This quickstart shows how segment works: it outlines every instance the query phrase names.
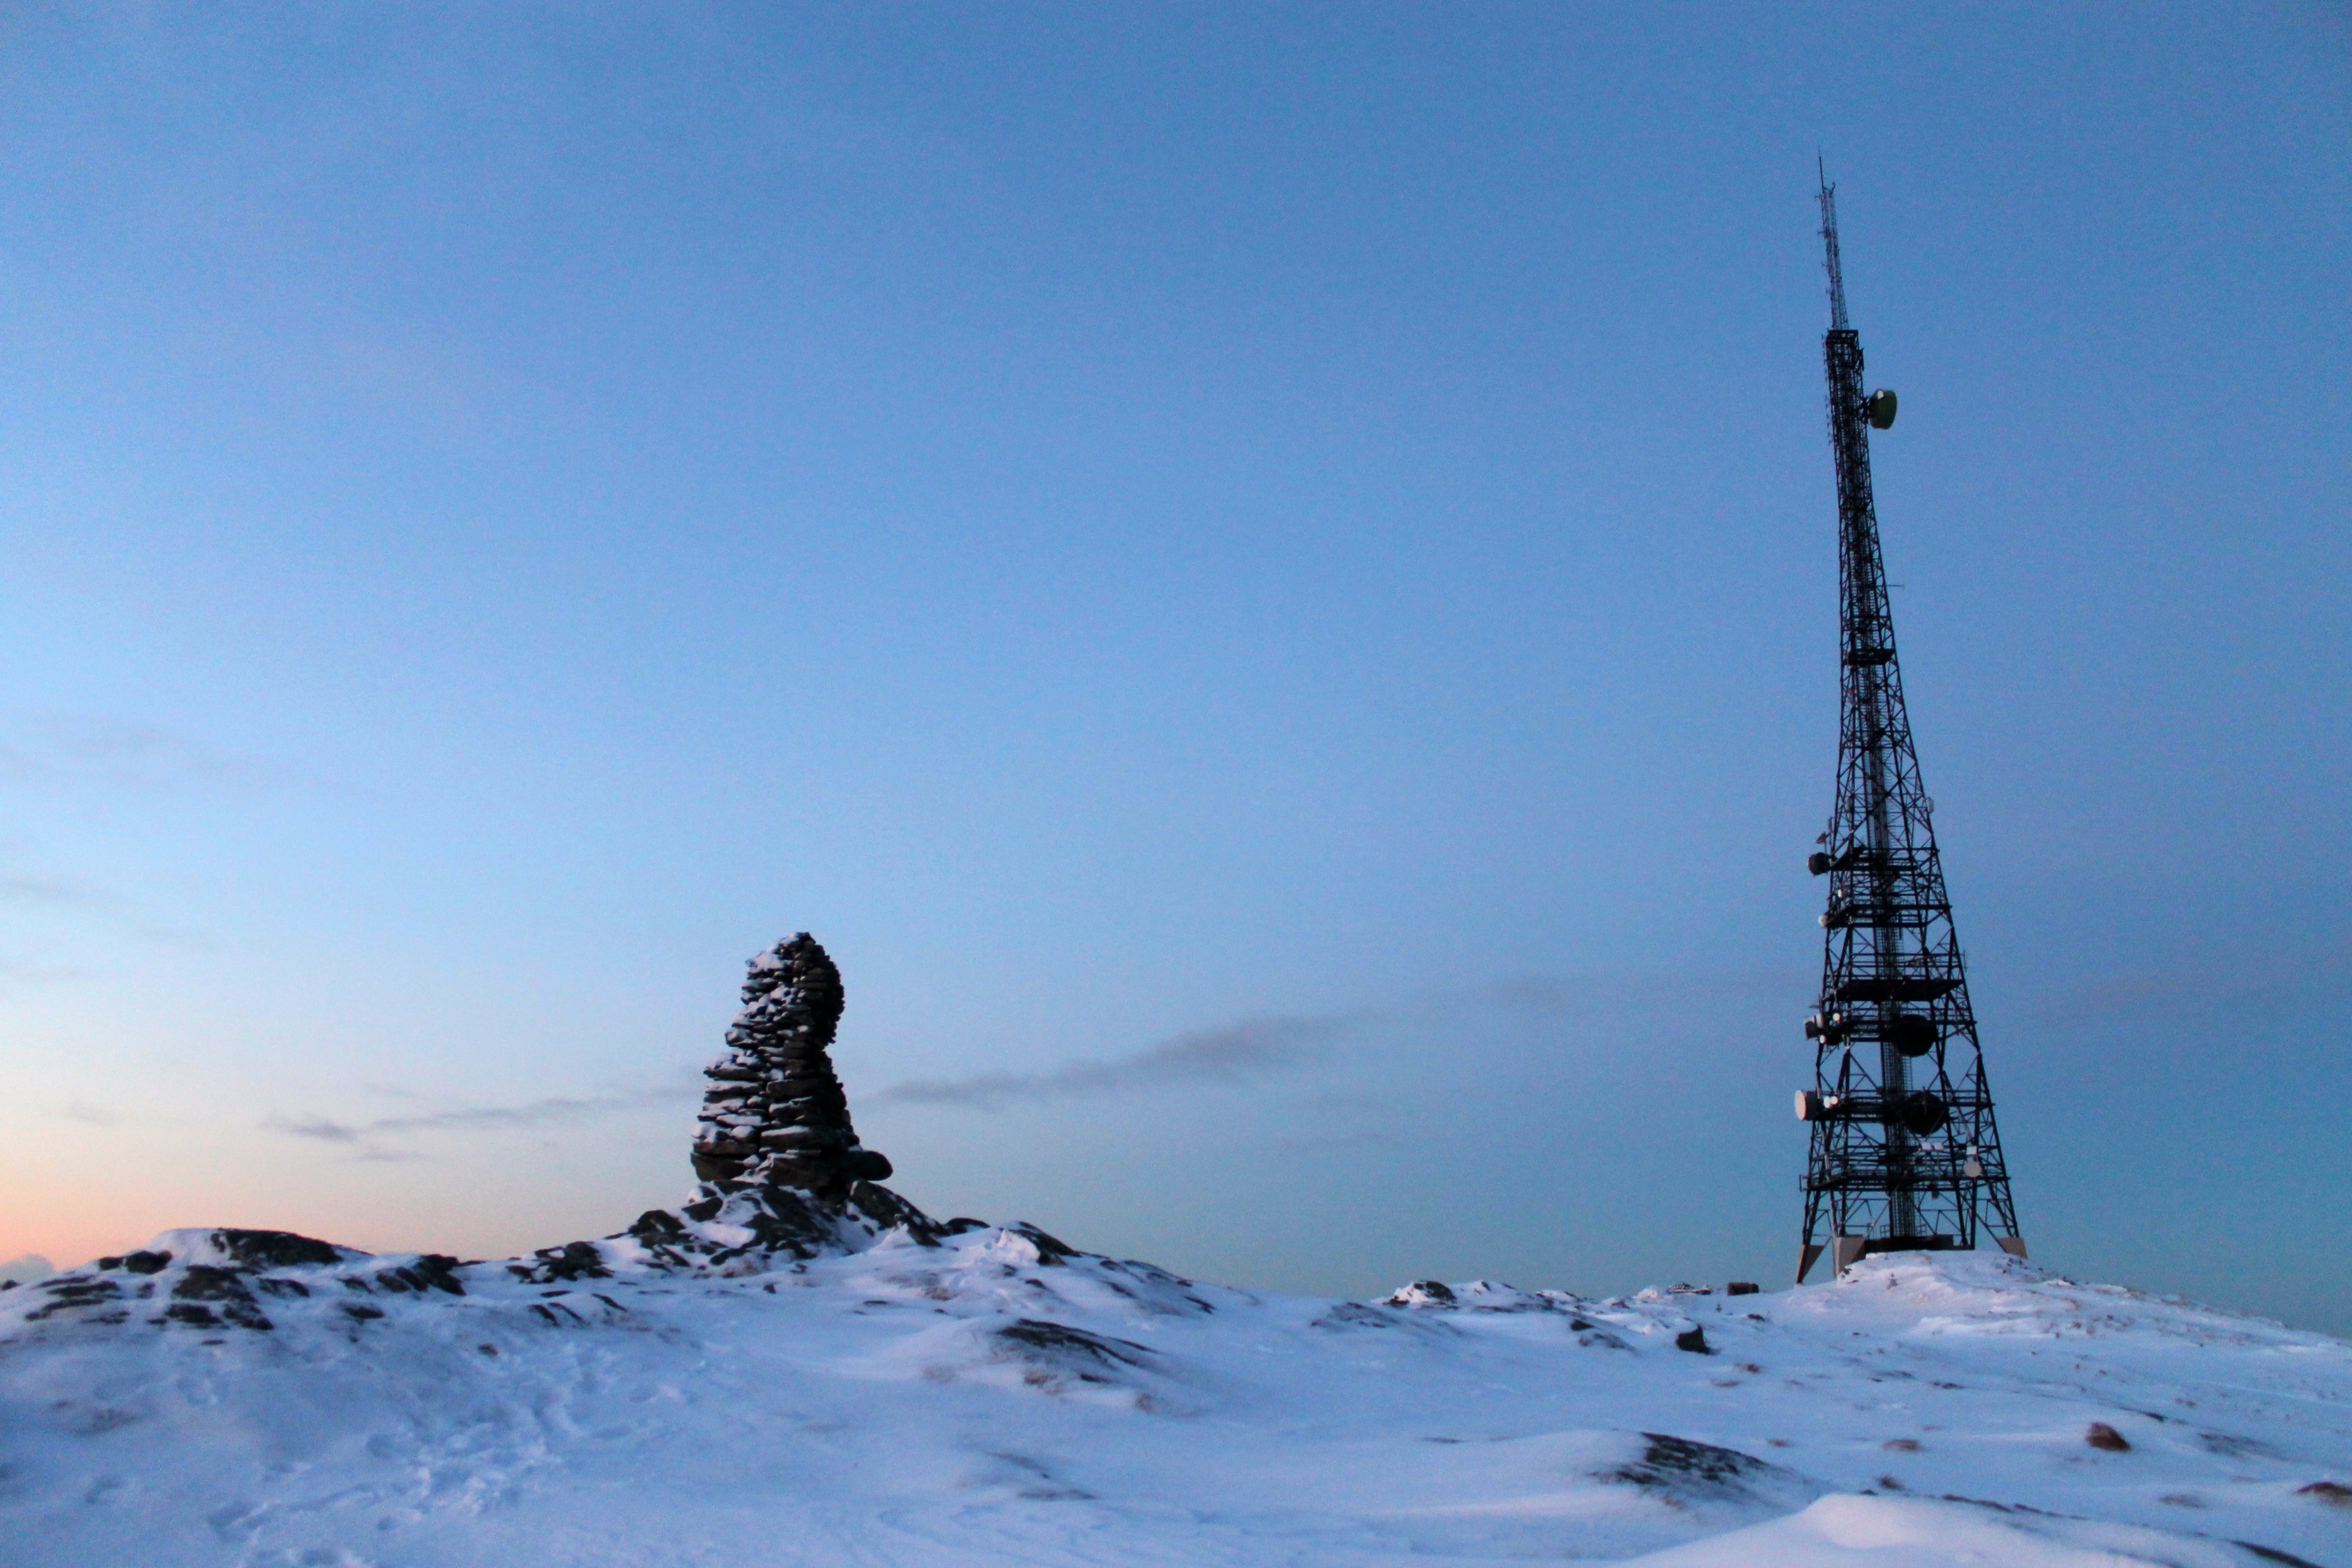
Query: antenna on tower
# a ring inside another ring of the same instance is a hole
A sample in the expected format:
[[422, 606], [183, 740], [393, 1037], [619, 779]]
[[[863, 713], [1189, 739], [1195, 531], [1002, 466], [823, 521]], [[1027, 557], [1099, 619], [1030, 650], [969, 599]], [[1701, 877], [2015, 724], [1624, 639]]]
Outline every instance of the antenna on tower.
[[1817, 154], [1817, 172], [1820, 185], [1819, 197], [1822, 218], [1822, 236], [1825, 243], [1829, 292], [1832, 309], [1832, 331], [1850, 330], [1843, 286], [1841, 260], [1834, 205], [1834, 185], [1826, 181], [1825, 165]]

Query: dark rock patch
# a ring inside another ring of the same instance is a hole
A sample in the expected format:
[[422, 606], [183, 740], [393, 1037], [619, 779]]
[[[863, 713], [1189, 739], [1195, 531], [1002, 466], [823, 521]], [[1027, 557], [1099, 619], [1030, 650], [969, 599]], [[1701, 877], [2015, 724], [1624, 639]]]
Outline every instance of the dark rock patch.
[[877, 1184], [879, 1178], [860, 1179], [849, 1189], [848, 1205], [885, 1230], [903, 1227], [911, 1238], [923, 1246], [937, 1247], [944, 1236], [953, 1234], [895, 1192]]
[[213, 1246], [244, 1267], [257, 1270], [318, 1265], [332, 1265], [343, 1262], [346, 1251], [329, 1243], [292, 1233], [260, 1230], [222, 1229], [212, 1232]]
[[1646, 1447], [1639, 1460], [1599, 1475], [1601, 1480], [1684, 1493], [1695, 1491], [1727, 1497], [1746, 1496], [1765, 1479], [1782, 1475], [1780, 1468], [1738, 1451], [1664, 1434], [1642, 1433]]
[[540, 1282], [611, 1278], [612, 1270], [605, 1266], [601, 1251], [593, 1242], [575, 1241], [559, 1247], [539, 1249], [534, 1256], [541, 1261], [527, 1268], [509, 1268], [524, 1277]]
[[190, 1265], [172, 1289], [173, 1305], [166, 1308], [165, 1316], [172, 1320], [206, 1327], [217, 1326], [212, 1311], [202, 1303], [217, 1303], [219, 1318], [235, 1326], [259, 1331], [273, 1330], [274, 1324], [261, 1312], [241, 1271], [205, 1265]]
[[1454, 1304], [1456, 1299], [1450, 1288], [1442, 1282], [1434, 1280], [1415, 1281], [1384, 1299], [1384, 1304], [1395, 1306], [1443, 1306]]
[[2243, 1541], [2233, 1541], [2232, 1544], [2237, 1545], [2263, 1560], [2287, 1565], [2287, 1568], [2321, 1568], [2318, 1564], [2283, 1551]]
[[62, 1312], [95, 1306], [121, 1296], [121, 1288], [115, 1281], [76, 1275], [67, 1275], [38, 1283], [35, 1288], [50, 1296], [50, 1302], [26, 1315], [27, 1321], [40, 1321]]
[[1337, 1302], [1323, 1314], [1311, 1321], [1309, 1327], [1330, 1329], [1355, 1327], [1376, 1329], [1391, 1329], [1397, 1326], [1397, 1321], [1389, 1312], [1375, 1305], [1352, 1301]]
[[1068, 1258], [1086, 1256], [1032, 1224], [1021, 1222], [1006, 1227], [1010, 1233], [1019, 1235], [1031, 1241], [1039, 1253], [1041, 1264], [1051, 1266], [1063, 1264]]
[[1148, 1363], [1141, 1358], [1158, 1354], [1150, 1347], [1130, 1341], [1098, 1335], [1086, 1330], [1039, 1320], [1022, 1319], [995, 1331], [997, 1337], [1034, 1351], [1043, 1351], [1069, 1357], [1088, 1359], [1107, 1364], [1143, 1367]]

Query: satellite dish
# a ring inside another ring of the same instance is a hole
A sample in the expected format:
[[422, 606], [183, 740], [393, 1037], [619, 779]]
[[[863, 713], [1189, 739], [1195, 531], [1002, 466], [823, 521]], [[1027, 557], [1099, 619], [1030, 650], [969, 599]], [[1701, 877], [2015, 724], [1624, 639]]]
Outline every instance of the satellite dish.
[[1897, 409], [1897, 395], [1893, 390], [1881, 388], [1871, 392], [1865, 401], [1865, 414], [1872, 427], [1882, 430], [1890, 428], [1895, 420]]
[[1891, 1108], [1895, 1113], [1892, 1119], [1916, 1135], [1922, 1137], [1931, 1136], [1944, 1128], [1949, 1120], [1948, 1108], [1935, 1094], [1920, 1089]]
[[1936, 1027], [1930, 1019], [1916, 1014], [1897, 1014], [1884, 1022], [1884, 1038], [1907, 1058], [1925, 1055], [1932, 1049], [1937, 1037]]

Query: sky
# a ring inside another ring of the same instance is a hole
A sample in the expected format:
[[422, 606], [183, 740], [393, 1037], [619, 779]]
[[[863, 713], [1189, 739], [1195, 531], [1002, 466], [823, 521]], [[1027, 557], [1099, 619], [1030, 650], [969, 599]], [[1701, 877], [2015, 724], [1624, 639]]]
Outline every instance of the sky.
[[835, 1056], [861, 1131], [909, 1198], [1246, 1287], [1358, 1294], [1430, 1276], [1599, 1292], [1792, 1273], [1822, 894], [1802, 863], [1830, 810], [1837, 705], [1834, 501], [1822, 407], [1816, 157], [1837, 183], [1852, 317], [1903, 415], [1872, 453], [1905, 676], [2028, 1245], [2050, 1267], [2352, 1333], [2352, 922], [2345, 912], [2351, 26], [2334, 6], [665, 5], [15, 6], [0, 26], [0, 1248], [71, 1262], [178, 1226], [243, 1225], [479, 1258], [607, 1233], [687, 1194], [694, 1105], [754, 952], [805, 929], [840, 963], [850, 1001]]

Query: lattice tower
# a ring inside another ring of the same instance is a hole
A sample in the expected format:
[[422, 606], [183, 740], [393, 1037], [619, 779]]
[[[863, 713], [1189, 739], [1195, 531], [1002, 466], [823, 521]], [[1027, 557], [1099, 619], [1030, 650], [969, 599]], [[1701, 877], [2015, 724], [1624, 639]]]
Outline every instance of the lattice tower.
[[1965, 973], [1905, 703], [1872, 489], [1868, 430], [1892, 426], [1895, 395], [1864, 391], [1863, 348], [1847, 318], [1832, 189], [1823, 179], [1820, 195], [1832, 321], [1824, 341], [1829, 419], [1837, 480], [1841, 574], [1841, 730], [1834, 810], [1809, 868], [1827, 879], [1826, 943], [1818, 1010], [1804, 1026], [1816, 1047], [1816, 1086], [1798, 1095], [1798, 1112], [1811, 1129], [1799, 1280], [1827, 1249], [1840, 1270], [1868, 1252], [1975, 1247], [1981, 1224], [2006, 1251], [2024, 1256]]

